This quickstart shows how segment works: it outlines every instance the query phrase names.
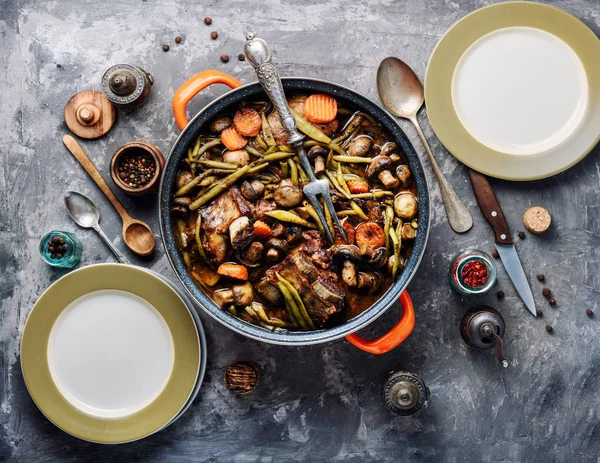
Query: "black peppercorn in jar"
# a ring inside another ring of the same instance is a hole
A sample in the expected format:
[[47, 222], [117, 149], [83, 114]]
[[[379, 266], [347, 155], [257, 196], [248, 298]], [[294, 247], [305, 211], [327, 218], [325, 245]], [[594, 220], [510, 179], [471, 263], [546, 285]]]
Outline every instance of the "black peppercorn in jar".
[[83, 248], [82, 244], [73, 233], [62, 231], [51, 231], [44, 236], [40, 242], [39, 250], [43, 260], [51, 266], [63, 268], [72, 268], [80, 262]]

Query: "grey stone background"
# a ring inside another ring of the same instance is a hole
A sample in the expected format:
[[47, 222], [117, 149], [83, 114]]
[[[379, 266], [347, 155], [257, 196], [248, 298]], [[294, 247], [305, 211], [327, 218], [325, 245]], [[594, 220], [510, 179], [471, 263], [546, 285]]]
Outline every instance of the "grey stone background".
[[[544, 181], [521, 183], [492, 181], [514, 234], [522, 228], [521, 215], [528, 206], [541, 205], [552, 211], [554, 228], [544, 236], [515, 241], [543, 317], [536, 320], [525, 310], [501, 267], [497, 289], [480, 300], [463, 300], [449, 288], [446, 275], [452, 255], [467, 248], [492, 249], [492, 233], [479, 212], [463, 166], [443, 149], [421, 113], [426, 132], [441, 166], [475, 218], [474, 229], [462, 237], [452, 233], [445, 219], [437, 185], [432, 181], [432, 225], [427, 252], [409, 289], [416, 305], [417, 325], [409, 340], [387, 355], [373, 356], [357, 350], [345, 341], [303, 348], [271, 346], [238, 336], [200, 312], [208, 335], [209, 355], [207, 375], [199, 396], [188, 412], [171, 427], [137, 443], [107, 447], [79, 441], [56, 428], [36, 408], [25, 389], [19, 362], [20, 335], [31, 307], [46, 287], [66, 272], [43, 265], [38, 253], [39, 238], [50, 229], [74, 230], [85, 246], [82, 265], [115, 261], [108, 249], [93, 232], [80, 229], [68, 218], [61, 197], [70, 188], [90, 196], [100, 208], [104, 229], [134, 262], [174, 278], [161, 244], [151, 259], [138, 259], [122, 245], [118, 215], [63, 146], [63, 108], [70, 97], [83, 89], [98, 88], [103, 71], [119, 61], [140, 65], [153, 73], [157, 80], [148, 103], [132, 112], [120, 113], [115, 128], [101, 140], [81, 143], [107, 178], [110, 155], [122, 144], [137, 138], [156, 143], [166, 155], [178, 134], [170, 106], [173, 93], [187, 78], [204, 69], [219, 69], [247, 82], [256, 80], [249, 64], [237, 62], [246, 29], [254, 30], [275, 47], [275, 59], [283, 75], [312, 76], [343, 83], [377, 100], [375, 73], [381, 58], [396, 54], [415, 68], [421, 79], [435, 43], [458, 18], [491, 2], [478, 0], [330, 1], [241, 1], [139, 0], [77, 1], [0, 0], [0, 461], [261, 461], [369, 461], [454, 462], [507, 461], [564, 462], [597, 461], [600, 450], [600, 346], [598, 342], [600, 310], [600, 162], [597, 149], [571, 170]], [[462, 313], [479, 302], [497, 307], [507, 319], [506, 353], [515, 362], [507, 371], [499, 367], [491, 352], [477, 353], [464, 346], [457, 329]], [[431, 402], [416, 418], [400, 418], [387, 413], [380, 400], [380, 386], [389, 372], [400, 368], [420, 373], [431, 390]], [[262, 370], [262, 382], [254, 394], [234, 397], [222, 384], [223, 368], [235, 359], [252, 359]], [[598, 34], [600, 30], [600, 3], [596, 0], [548, 1], [574, 14]], [[156, 198], [140, 200], [118, 195], [135, 216], [148, 221], [158, 233]], [[396, 306], [361, 334], [374, 337], [389, 329], [401, 314]], [[534, 275], [543, 272], [559, 303], [554, 309], [546, 304]], [[197, 97], [188, 108], [192, 115], [226, 89], [215, 86]], [[412, 128], [400, 121], [422, 155], [423, 151]], [[221, 52], [232, 56], [228, 64], [219, 62]], [[503, 289], [506, 299], [497, 302], [495, 291]], [[588, 319], [584, 310], [596, 310], [599, 317]], [[205, 15], [214, 18], [212, 27], [203, 25]], [[208, 37], [213, 29], [220, 33], [217, 42]], [[555, 328], [551, 336], [543, 329], [548, 322]], [[176, 34], [184, 38], [182, 45], [173, 43]], [[165, 42], [172, 46], [167, 54], [160, 48]]]

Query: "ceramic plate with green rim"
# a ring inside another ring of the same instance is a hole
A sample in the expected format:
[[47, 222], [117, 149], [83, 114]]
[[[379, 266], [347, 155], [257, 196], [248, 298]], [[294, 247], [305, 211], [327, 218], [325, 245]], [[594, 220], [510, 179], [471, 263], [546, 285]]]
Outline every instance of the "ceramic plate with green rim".
[[584, 158], [600, 140], [600, 40], [586, 25], [572, 15], [552, 6], [529, 2], [507, 2], [487, 6], [464, 17], [449, 30], [436, 46], [428, 65], [425, 81], [425, 97], [429, 119], [436, 134], [451, 153], [467, 166], [490, 176], [511, 180], [532, 180], [548, 177], [564, 171]]
[[61, 429], [81, 439], [102, 443], [121, 443], [139, 439], [159, 430], [173, 419], [185, 405], [196, 384], [201, 358], [199, 338], [195, 323], [184, 301], [166, 282], [144, 270], [120, 264], [101, 264], [82, 268], [66, 275], [48, 288], [36, 302], [26, 322], [21, 345], [21, 362], [24, 379], [31, 397], [45, 416]]

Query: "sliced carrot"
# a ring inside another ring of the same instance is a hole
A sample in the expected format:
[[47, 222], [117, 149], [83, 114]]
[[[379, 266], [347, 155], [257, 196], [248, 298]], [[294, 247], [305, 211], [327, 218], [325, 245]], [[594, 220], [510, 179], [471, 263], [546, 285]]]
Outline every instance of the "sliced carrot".
[[262, 119], [258, 112], [252, 108], [245, 108], [236, 112], [233, 119], [234, 126], [241, 135], [252, 137], [256, 136], [262, 127]]
[[368, 182], [360, 180], [349, 180], [351, 181], [347, 181], [347, 184], [349, 189], [352, 194], [367, 193], [371, 190], [370, 189]]
[[248, 280], [248, 271], [246, 267], [242, 265], [225, 263], [226, 264], [221, 264], [217, 270], [218, 274], [223, 276], [232, 278], [240, 280]]
[[223, 144], [228, 150], [233, 151], [240, 150], [246, 146], [247, 140], [237, 131], [235, 127], [229, 127], [221, 132], [221, 140]]
[[355, 241], [355, 230], [353, 225], [346, 218], [341, 221], [342, 227], [345, 233], [349, 243], [346, 243], [339, 233], [336, 233], [336, 245], [341, 245], [348, 244], [353, 245]]
[[264, 239], [268, 238], [272, 235], [272, 231], [270, 227], [265, 223], [261, 221], [256, 221], [254, 224], [254, 234], [256, 238], [260, 239]]
[[308, 97], [304, 103], [303, 110], [304, 116], [312, 122], [317, 123], [328, 123], [332, 121], [336, 118], [338, 108], [336, 100], [331, 96], [323, 94], [315, 94]]
[[362, 255], [367, 255], [369, 254], [378, 248], [383, 247], [385, 243], [385, 233], [381, 226], [374, 222], [362, 222], [356, 229], [355, 240], [356, 238], [356, 243]]

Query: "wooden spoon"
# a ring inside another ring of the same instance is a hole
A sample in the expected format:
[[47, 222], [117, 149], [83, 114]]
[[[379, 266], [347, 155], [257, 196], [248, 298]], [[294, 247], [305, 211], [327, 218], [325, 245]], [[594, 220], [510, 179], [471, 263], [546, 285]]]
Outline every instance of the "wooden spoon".
[[145, 222], [132, 218], [115, 196], [91, 160], [78, 143], [71, 135], [63, 135], [63, 142], [68, 149], [92, 178], [97, 185], [107, 197], [120, 215], [123, 222], [122, 236], [125, 243], [133, 252], [141, 256], [145, 256], [150, 254], [154, 251], [155, 243], [154, 236], [149, 226]]

